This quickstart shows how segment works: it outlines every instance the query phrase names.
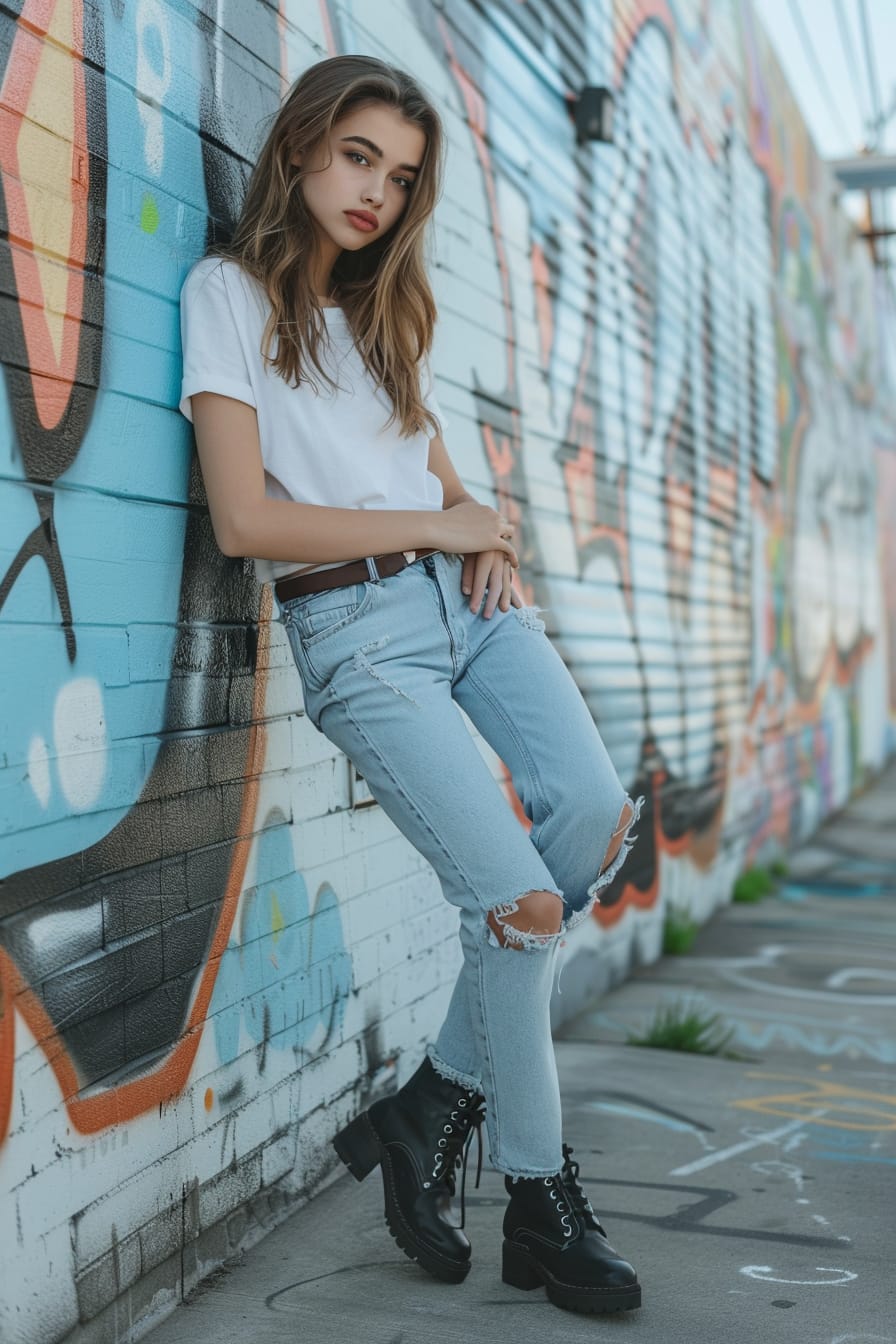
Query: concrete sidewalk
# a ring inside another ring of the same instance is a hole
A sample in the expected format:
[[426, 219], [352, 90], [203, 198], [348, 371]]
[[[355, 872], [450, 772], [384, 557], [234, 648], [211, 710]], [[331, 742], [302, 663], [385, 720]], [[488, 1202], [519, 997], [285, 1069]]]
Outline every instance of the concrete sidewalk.
[[[896, 767], [796, 856], [783, 894], [756, 905], [725, 907], [701, 932], [688, 956], [668, 957], [636, 974], [564, 1029], [556, 1041], [567, 1137], [581, 1163], [583, 1182], [616, 1247], [636, 1264], [645, 1291], [642, 1310], [611, 1317], [579, 1317], [550, 1306], [542, 1290], [523, 1294], [500, 1281], [501, 1218], [506, 1201], [501, 1177], [485, 1166], [478, 1192], [468, 1170], [467, 1227], [474, 1249], [474, 1269], [456, 1288], [435, 1282], [398, 1252], [383, 1222], [379, 1172], [360, 1185], [345, 1174], [230, 1268], [220, 1272], [149, 1336], [152, 1344], [268, 1344], [273, 1341], [455, 1344], [461, 1339], [543, 1344], [543, 1340], [585, 1341], [622, 1329], [651, 1344], [748, 1344], [757, 1339], [808, 1344], [894, 1344], [896, 1337], [893, 1242], [896, 1225], [896, 1030]], [[730, 1059], [627, 1046], [629, 1029], [643, 1027], [657, 1008], [683, 999], [719, 1012], [735, 1030], [729, 1046], [748, 1058]]]

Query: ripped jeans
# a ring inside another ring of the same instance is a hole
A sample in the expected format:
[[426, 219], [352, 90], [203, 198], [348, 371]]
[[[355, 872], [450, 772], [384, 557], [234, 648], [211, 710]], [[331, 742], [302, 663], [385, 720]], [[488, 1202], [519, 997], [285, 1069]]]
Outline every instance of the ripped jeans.
[[[489, 620], [472, 611], [461, 589], [462, 558], [439, 552], [415, 561], [397, 574], [290, 599], [279, 610], [304, 688], [305, 711], [313, 724], [354, 762], [387, 815], [434, 868], [446, 899], [459, 908], [463, 962], [444, 1023], [427, 1051], [437, 1072], [485, 1094], [489, 1157], [496, 1170], [517, 1176], [548, 1176], [562, 1167], [561, 1108], [549, 1013], [554, 969], [561, 937], [584, 918], [625, 859], [641, 803], [627, 797], [583, 698], [533, 607], [497, 609]], [[559, 931], [545, 937], [503, 925], [503, 944], [487, 921], [520, 911], [531, 893], [551, 893], [563, 903]], [[457, 705], [504, 762], [531, 827], [528, 833], [476, 745]], [[612, 861], [604, 863], [615, 835]]]

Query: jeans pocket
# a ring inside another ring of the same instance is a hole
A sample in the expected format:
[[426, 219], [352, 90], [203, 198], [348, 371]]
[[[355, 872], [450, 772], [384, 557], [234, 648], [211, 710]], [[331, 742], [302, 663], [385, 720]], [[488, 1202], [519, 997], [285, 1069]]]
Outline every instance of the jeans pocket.
[[287, 603], [288, 610], [284, 618], [292, 623], [304, 647], [312, 647], [326, 639], [363, 614], [373, 600], [374, 584], [364, 581], [299, 597]]

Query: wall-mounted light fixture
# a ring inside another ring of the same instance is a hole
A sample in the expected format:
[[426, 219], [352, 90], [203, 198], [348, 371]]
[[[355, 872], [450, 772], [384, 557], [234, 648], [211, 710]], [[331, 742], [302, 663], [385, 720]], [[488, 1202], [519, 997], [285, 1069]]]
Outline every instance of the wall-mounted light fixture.
[[609, 143], [613, 138], [614, 99], [611, 90], [604, 86], [583, 86], [578, 94], [570, 93], [566, 95], [566, 102], [576, 128], [576, 137], [578, 145], [593, 141]]

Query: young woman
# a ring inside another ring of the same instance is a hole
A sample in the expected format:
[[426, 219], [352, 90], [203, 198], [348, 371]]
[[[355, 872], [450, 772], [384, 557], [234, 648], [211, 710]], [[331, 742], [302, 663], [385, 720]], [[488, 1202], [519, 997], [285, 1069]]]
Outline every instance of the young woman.
[[[259, 153], [233, 239], [193, 265], [180, 296], [184, 361], [181, 409], [193, 422], [215, 539], [225, 555], [252, 557], [259, 580], [272, 582], [312, 723], [355, 762], [380, 805], [436, 870], [446, 899], [459, 908], [463, 963], [443, 1026], [416, 1073], [395, 1095], [379, 1100], [335, 1137], [335, 1149], [359, 1180], [380, 1163], [389, 1225], [401, 1248], [437, 1278], [458, 1283], [470, 1269], [470, 1242], [449, 1217], [456, 1167], [485, 1119], [492, 1165], [505, 1176], [503, 1280], [524, 1289], [544, 1284], [552, 1301], [580, 1311], [613, 1311], [641, 1304], [636, 1272], [612, 1249], [577, 1179], [578, 1167], [561, 1135], [561, 1110], [549, 1016], [553, 972], [561, 936], [583, 919], [624, 860], [640, 805], [625, 794], [583, 699], [533, 607], [523, 605], [511, 577], [518, 563], [510, 520], [465, 492], [446, 451], [429, 362], [436, 312], [423, 261], [424, 235], [441, 185], [442, 131], [436, 111], [410, 76], [373, 58], [350, 54], [309, 67], [291, 88]], [[521, 827], [457, 711], [459, 704], [509, 769], [532, 830]]]

